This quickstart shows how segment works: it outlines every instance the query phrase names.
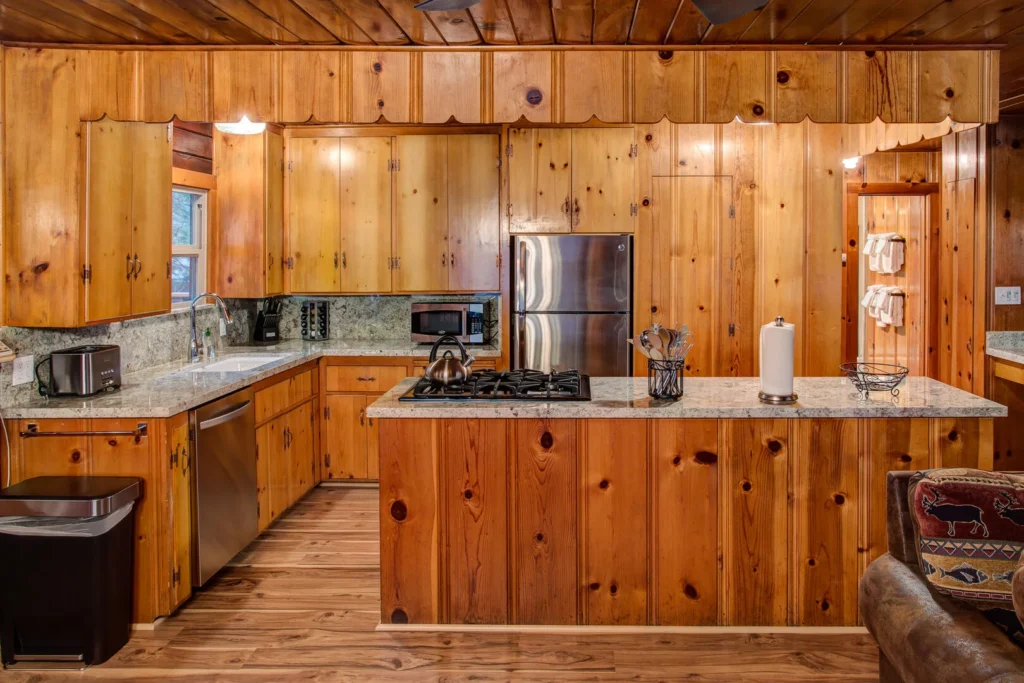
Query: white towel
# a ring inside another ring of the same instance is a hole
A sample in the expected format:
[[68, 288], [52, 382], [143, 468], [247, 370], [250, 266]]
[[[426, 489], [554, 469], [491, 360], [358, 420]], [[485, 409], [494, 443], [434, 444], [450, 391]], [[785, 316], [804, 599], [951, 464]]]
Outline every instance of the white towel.
[[884, 272], [891, 274], [896, 274], [901, 270], [904, 264], [905, 242], [901, 239], [893, 238], [888, 241], [886, 250], [883, 255], [883, 264]]

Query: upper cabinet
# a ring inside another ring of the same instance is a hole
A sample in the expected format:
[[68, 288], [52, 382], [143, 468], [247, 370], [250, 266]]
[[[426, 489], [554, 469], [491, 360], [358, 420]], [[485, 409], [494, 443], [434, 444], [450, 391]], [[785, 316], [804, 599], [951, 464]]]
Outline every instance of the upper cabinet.
[[283, 140], [278, 133], [269, 130], [259, 135], [235, 135], [216, 131], [214, 137], [214, 154], [217, 165], [217, 221], [211, 228], [216, 234], [217, 255], [213, 270], [214, 291], [222, 296], [238, 298], [256, 298], [283, 293]]
[[509, 204], [507, 208], [511, 233], [633, 233], [637, 206], [635, 199], [635, 170], [636, 148], [633, 128], [616, 128], [534, 129], [510, 129], [509, 138]]
[[80, 211], [83, 240], [81, 274], [80, 323], [89, 324], [169, 311], [171, 303], [170, 263], [171, 257], [171, 184], [172, 150], [170, 124], [125, 123], [104, 120], [82, 124], [83, 186]]
[[289, 203], [287, 227], [286, 291], [297, 293], [397, 293], [467, 291], [496, 291], [499, 287], [500, 253], [498, 147], [497, 134], [320, 138], [293, 136], [288, 141], [287, 179]]

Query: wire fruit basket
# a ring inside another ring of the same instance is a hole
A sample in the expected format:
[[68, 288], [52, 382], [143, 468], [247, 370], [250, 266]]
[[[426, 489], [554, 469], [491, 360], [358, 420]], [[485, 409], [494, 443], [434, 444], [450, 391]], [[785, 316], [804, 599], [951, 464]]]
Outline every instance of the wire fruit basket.
[[909, 368], [897, 364], [854, 362], [840, 364], [840, 368], [861, 394], [866, 397], [871, 391], [888, 391], [894, 398], [899, 395], [899, 386], [909, 373]]

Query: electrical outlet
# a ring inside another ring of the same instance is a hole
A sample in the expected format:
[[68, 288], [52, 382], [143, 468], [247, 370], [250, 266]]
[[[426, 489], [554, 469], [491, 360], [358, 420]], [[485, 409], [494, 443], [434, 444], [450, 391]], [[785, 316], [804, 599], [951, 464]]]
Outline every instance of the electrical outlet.
[[1021, 286], [1014, 286], [1012, 287], [995, 287], [995, 305], [1021, 305]]
[[34, 355], [28, 355], [26, 356], [20, 356], [15, 359], [13, 363], [13, 370], [12, 385], [14, 386], [34, 382]]

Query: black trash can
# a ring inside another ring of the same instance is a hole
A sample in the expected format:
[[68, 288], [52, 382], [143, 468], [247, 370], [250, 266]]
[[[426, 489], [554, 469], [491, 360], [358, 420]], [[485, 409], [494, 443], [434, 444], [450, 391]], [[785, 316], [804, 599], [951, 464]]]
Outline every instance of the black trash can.
[[82, 668], [106, 661], [128, 642], [131, 628], [134, 557], [134, 503], [141, 495], [141, 480], [133, 477], [36, 477], [0, 491], [0, 600], [0, 657], [5, 668]]

